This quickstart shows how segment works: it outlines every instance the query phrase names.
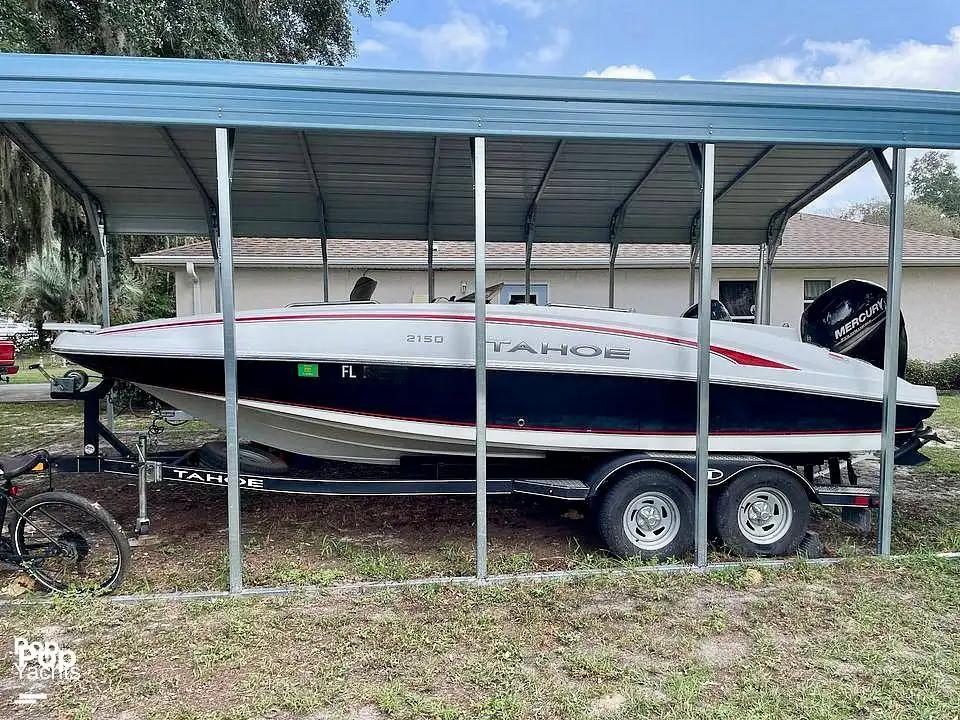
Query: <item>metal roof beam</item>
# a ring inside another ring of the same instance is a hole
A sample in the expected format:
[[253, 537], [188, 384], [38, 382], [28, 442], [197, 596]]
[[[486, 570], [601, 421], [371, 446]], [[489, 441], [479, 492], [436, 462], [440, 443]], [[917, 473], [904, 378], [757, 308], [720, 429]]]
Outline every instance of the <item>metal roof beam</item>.
[[881, 148], [871, 148], [871, 157], [875, 167], [888, 195], [892, 197], [895, 189], [893, 171], [886, 159]]
[[543, 175], [533, 198], [528, 207], [525, 220], [525, 231], [529, 231], [535, 220], [537, 210], [548, 183], [554, 171], [565, 143], [565, 139], [561, 139], [557, 143], [549, 163]]
[[94, 199], [100, 205], [95, 195], [24, 123], [5, 123], [2, 130], [19, 148], [23, 152], [54, 179], [71, 195], [79, 202], [83, 204], [85, 196]]
[[703, 156], [699, 143], [686, 143], [686, 149], [690, 164], [697, 178], [699, 186], [703, 184]]
[[436, 181], [440, 159], [440, 137], [435, 137], [434, 146], [426, 212], [426, 230], [428, 249], [428, 301], [432, 303], [435, 298], [435, 275], [433, 263], [434, 259], [434, 207]]
[[776, 145], [771, 144], [766, 147], [759, 153], [730, 181], [719, 191], [714, 196], [715, 203], [721, 200], [732, 190], [751, 172], [767, 157], [776, 149]]
[[106, 244], [104, 228], [105, 226], [105, 218], [101, 207], [95, 198], [85, 194], [81, 200], [81, 202], [87, 222], [88, 229], [97, 243], [102, 255], [106, 256]]
[[768, 223], [767, 244], [772, 256], [780, 242], [785, 227], [790, 218], [805, 206], [853, 173], [869, 161], [872, 154], [872, 148], [860, 149], [838, 166], [822, 177], [772, 215]]
[[538, 186], [533, 198], [529, 204], [525, 218], [524, 229], [525, 253], [525, 303], [529, 304], [531, 300], [531, 270], [533, 243], [535, 238], [536, 226], [536, 215], [539, 205], [548, 183], [554, 171], [566, 140], [561, 138], [557, 143], [551, 158]]
[[[178, 163], [194, 187], [200, 195], [206, 207], [207, 214], [206, 218], [209, 231], [212, 237], [217, 231], [219, 221], [216, 205], [194, 169], [175, 140], [167, 127], [161, 126], [159, 130]], [[214, 259], [217, 260], [217, 250], [214, 246]]]
[[[731, 191], [752, 171], [767, 157], [776, 149], [777, 145], [768, 145], [759, 153], [743, 168], [723, 187], [714, 194], [714, 204], [720, 201]], [[701, 211], [698, 209], [692, 218], [690, 223], [691, 241], [691, 245], [696, 236], [697, 224], [699, 221]]]
[[666, 145], [634, 186], [617, 207], [611, 216], [609, 224], [611, 245], [617, 244], [619, 235], [629, 206], [662, 163], [675, 145], [671, 142]]
[[[702, 151], [699, 144], [695, 143], [687, 143], [685, 147], [690, 165], [697, 180], [698, 186], [698, 190], [702, 188], [704, 180], [703, 159]], [[700, 213], [699, 209], [689, 223], [689, 236], [691, 245], [697, 244], [697, 221]]]
[[[55, 180], [73, 197], [82, 205], [86, 217], [88, 230], [97, 242], [100, 252], [101, 316], [101, 325], [108, 328], [111, 324], [110, 311], [109, 272], [108, 267], [106, 231], [106, 216], [99, 198], [75, 176], [57, 156], [25, 125], [21, 123], [3, 125], [3, 132], [29, 157]], [[108, 427], [112, 427], [113, 417], [112, 405], [108, 399], [107, 410]]]
[[327, 228], [327, 217], [326, 206], [318, 176], [309, 147], [305, 132], [301, 131], [297, 134], [303, 157], [304, 162], [307, 168], [309, 177], [313, 186], [317, 204], [321, 244], [323, 284], [323, 294], [324, 302], [329, 302], [329, 286], [327, 241], [328, 237]]

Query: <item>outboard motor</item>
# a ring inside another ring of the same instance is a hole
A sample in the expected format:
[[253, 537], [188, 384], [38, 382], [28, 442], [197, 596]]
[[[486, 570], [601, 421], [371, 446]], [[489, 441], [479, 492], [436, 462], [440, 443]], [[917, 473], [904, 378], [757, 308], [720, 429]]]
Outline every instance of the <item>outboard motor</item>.
[[[711, 320], [720, 321], [732, 321], [731, 315], [724, 304], [720, 300], [711, 299]], [[680, 317], [694, 319], [698, 317], [698, 303], [695, 303], [686, 310]]]
[[[886, 317], [886, 290], [878, 284], [862, 280], [853, 279], [844, 281], [824, 292], [809, 305], [801, 317], [800, 332], [803, 341], [823, 347], [840, 354], [860, 359], [882, 369], [884, 360], [884, 332]], [[907, 359], [907, 334], [901, 313], [898, 376], [904, 377]]]

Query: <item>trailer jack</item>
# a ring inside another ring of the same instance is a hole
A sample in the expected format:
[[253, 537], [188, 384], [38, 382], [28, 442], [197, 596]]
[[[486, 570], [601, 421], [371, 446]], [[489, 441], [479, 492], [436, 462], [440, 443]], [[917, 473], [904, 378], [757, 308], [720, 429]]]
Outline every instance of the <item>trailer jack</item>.
[[150, 534], [151, 524], [148, 513], [147, 500], [147, 491], [146, 487], [148, 483], [157, 483], [161, 481], [162, 477], [161, 463], [147, 459], [147, 433], [140, 433], [136, 447], [138, 479], [138, 514], [135, 525], [135, 532], [138, 537]]

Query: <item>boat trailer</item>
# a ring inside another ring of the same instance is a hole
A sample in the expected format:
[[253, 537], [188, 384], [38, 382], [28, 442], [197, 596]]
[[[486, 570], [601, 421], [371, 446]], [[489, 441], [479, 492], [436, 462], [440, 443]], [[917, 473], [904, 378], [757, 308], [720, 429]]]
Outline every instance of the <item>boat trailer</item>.
[[[51, 469], [60, 474], [95, 473], [137, 478], [139, 503], [135, 532], [138, 536], [149, 534], [151, 525], [147, 505], [147, 486], [163, 482], [185, 483], [227, 488], [229, 479], [225, 469], [205, 467], [199, 459], [200, 447], [149, 453], [147, 432], [140, 433], [136, 446], [130, 447], [100, 419], [100, 404], [114, 388], [114, 380], [108, 377], [92, 387], [85, 388], [86, 379], [70, 375], [51, 379], [51, 398], [83, 402], [83, 454], [52, 456]], [[476, 478], [450, 470], [462, 470], [466, 463], [438, 461], [409, 465], [393, 476], [337, 478], [309, 472], [302, 475], [276, 475], [242, 472], [239, 477], [240, 488], [251, 491], [306, 495], [351, 496], [445, 495], [473, 496], [476, 492]], [[802, 466], [802, 473], [789, 465], [754, 455], [712, 455], [709, 480], [713, 488], [752, 468], [773, 466], [791, 473], [803, 483], [811, 503], [840, 509], [843, 521], [867, 533], [872, 527], [872, 510], [880, 506], [876, 489], [858, 485], [851, 458], [846, 458], [847, 474], [841, 472], [840, 458], [830, 458], [825, 472], [817, 473], [813, 465]], [[591, 502], [601, 494], [607, 481], [632, 465], [647, 464], [669, 467], [694, 482], [697, 462], [694, 453], [630, 452], [613, 456], [602, 456], [580, 477], [544, 476], [528, 473], [491, 472], [487, 480], [487, 493], [499, 495], [522, 494], [572, 501]], [[106, 455], [101, 448], [103, 441], [116, 452], [116, 457]], [[829, 482], [817, 482], [825, 474]]]

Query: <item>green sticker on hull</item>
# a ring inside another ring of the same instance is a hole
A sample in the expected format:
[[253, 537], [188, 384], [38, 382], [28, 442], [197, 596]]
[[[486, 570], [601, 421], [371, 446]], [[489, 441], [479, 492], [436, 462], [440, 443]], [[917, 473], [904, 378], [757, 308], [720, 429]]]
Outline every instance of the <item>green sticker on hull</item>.
[[297, 367], [297, 373], [299, 377], [317, 378], [319, 375], [318, 364], [314, 363], [299, 363]]

